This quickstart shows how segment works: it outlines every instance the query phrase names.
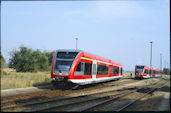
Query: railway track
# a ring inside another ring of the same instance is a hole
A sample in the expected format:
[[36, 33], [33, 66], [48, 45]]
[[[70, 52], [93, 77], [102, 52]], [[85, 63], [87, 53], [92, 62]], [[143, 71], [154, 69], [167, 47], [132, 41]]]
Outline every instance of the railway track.
[[[131, 92], [133, 93], [128, 93], [121, 95], [118, 96], [114, 98], [106, 100], [105, 101], [100, 103], [93, 106], [91, 106], [87, 108], [80, 110], [83, 111], [123, 111], [127, 109], [129, 107], [134, 104], [139, 100], [150, 94], [151, 94], [156, 90], [164, 86], [165, 86], [165, 82], [161, 87], [161, 84], [152, 88], [146, 88], [138, 89]], [[134, 99], [129, 100], [124, 97], [130, 96], [131, 95], [137, 97]], [[136, 92], [143, 92], [143, 94], [139, 94]]]
[[[146, 94], [147, 92], [147, 94], [157, 89], [155, 88], [136, 88], [136, 89], [126, 92], [120, 92], [119, 94], [115, 95], [106, 96], [95, 98], [88, 100], [70, 103], [63, 105], [59, 106], [55, 106], [51, 107], [53, 106], [46, 108], [44, 108], [38, 111], [46, 112], [47, 111], [80, 111], [78, 112], [87, 111], [104, 111], [102, 110], [107, 111], [120, 111], [131, 105], [133, 103], [137, 101], [131, 101], [131, 103], [126, 103], [126, 104], [122, 101], [121, 105], [118, 104], [123, 97], [131, 95], [137, 95], [137, 92], [142, 92]], [[113, 107], [116, 106], [115, 108], [116, 109], [108, 109]], [[111, 104], [115, 106], [110, 107], [112, 106], [109, 105], [107, 104]], [[161, 85], [162, 84], [158, 85], [161, 86]], [[138, 100], [140, 98], [139, 96]], [[122, 106], [121, 107], [121, 108], [118, 107]], [[141, 98], [143, 97], [142, 95]], [[118, 105], [117, 107], [116, 104]], [[124, 107], [123, 105], [124, 103]]]
[[[90, 103], [97, 106], [98, 105], [100, 105], [100, 103], [111, 101], [116, 98], [120, 98], [120, 95], [126, 95], [130, 93], [137, 92], [135, 91], [141, 90], [134, 87], [130, 88], [127, 89], [129, 90], [123, 90], [121, 91], [117, 90], [113, 90], [107, 91], [97, 92], [86, 94], [83, 93], [79, 95], [78, 94], [74, 96], [67, 95], [65, 96], [47, 99], [39, 100], [40, 101], [29, 102], [27, 101], [23, 103], [11, 104], [5, 104], [9, 102], [5, 101], [1, 103], [1, 110], [4, 111], [29, 111], [33, 112], [38, 111], [48, 111], [52, 110], [63, 111], [68, 110], [65, 106], [69, 107], [72, 106], [72, 108], [75, 104], [75, 106], [79, 104], [80, 105], [88, 103], [86, 102], [91, 102], [87, 105], [90, 106]], [[85, 106], [81, 109], [77, 111], [86, 111], [88, 107]], [[74, 111], [78, 109], [80, 107], [76, 107], [75, 110], [73, 108], [73, 112]], [[106, 95], [104, 96], [99, 96], [101, 95]], [[71, 110], [72, 111], [70, 108], [69, 111]], [[41, 108], [43, 109], [38, 109]]]
[[[13, 101], [18, 102], [24, 102], [28, 100], [28, 99], [31, 100], [35, 100], [39, 101], [39, 100], [52, 98], [58, 96], [64, 95], [70, 93], [74, 92], [71, 89], [63, 91], [63, 90], [58, 89], [56, 90], [50, 90], [35, 92], [28, 93], [24, 94], [20, 94], [8, 96], [2, 96], [1, 99], [1, 104], [13, 102]], [[96, 84], [94, 87], [97, 88], [95, 87], [99, 88], [103, 87], [103, 88], [105, 87], [116, 86], [123, 83], [126, 84], [130, 83], [131, 80], [127, 79], [122, 79], [124, 80], [117, 81], [113, 81], [105, 83], [100, 84]], [[89, 90], [93, 89], [91, 88], [93, 87], [85, 87], [85, 89], [82, 90], [84, 90], [88, 89]], [[78, 89], [78, 91], [81, 90], [83, 89]], [[136, 81], [131, 81], [134, 82], [138, 82]], [[82, 87], [84, 88], [84, 86]]]

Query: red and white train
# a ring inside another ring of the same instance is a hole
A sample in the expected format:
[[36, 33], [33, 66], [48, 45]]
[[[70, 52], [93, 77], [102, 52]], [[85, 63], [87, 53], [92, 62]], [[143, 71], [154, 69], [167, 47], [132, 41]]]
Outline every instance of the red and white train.
[[162, 73], [162, 70], [158, 69], [155, 69], [154, 71], [155, 77], [161, 77]]
[[136, 65], [135, 68], [135, 78], [144, 78], [157, 77], [161, 77], [162, 71], [163, 70], [151, 68], [147, 66], [140, 65]]
[[53, 84], [57, 84], [58, 85], [63, 84], [72, 83], [80, 85], [90, 84], [95, 83], [107, 81], [111, 80], [118, 79], [122, 78], [122, 64], [103, 58], [96, 55], [91, 54], [80, 50], [68, 50], [60, 49], [62, 50], [57, 50], [54, 55], [52, 64], [51, 75], [51, 80]]

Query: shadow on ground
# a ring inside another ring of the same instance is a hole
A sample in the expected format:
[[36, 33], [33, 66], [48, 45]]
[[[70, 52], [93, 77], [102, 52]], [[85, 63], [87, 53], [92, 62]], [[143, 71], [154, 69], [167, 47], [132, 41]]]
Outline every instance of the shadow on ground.
[[43, 82], [41, 83], [36, 83], [32, 85], [35, 87], [41, 89], [53, 89], [53, 85], [51, 83]]
[[164, 92], [168, 92], [169, 94], [170, 90], [170, 87], [166, 86], [165, 86], [160, 89], [158, 90]]
[[[109, 83], [115, 81], [119, 81], [117, 80], [111, 80], [109, 81], [108, 81], [96, 83], [84, 85], [69, 84], [60, 85], [62, 84], [56, 84], [44, 82], [40, 83], [37, 83], [33, 84], [33, 86], [38, 88], [41, 89], [46, 89], [57, 90], [55, 89], [68, 90], [68, 89], [77, 90], [87, 88], [93, 87], [98, 85], [102, 85], [102, 86], [107, 83]], [[124, 79], [131, 79], [136, 80], [140, 80], [142, 79], [128, 78], [121, 78]], [[114, 85], [113, 85], [111, 86], [116, 86]]]
[[109, 80], [111, 81], [107, 81], [98, 83], [89, 84], [85, 85], [79, 85], [68, 83], [70, 84], [62, 84], [48, 83], [47, 82], [41, 83], [37, 83], [33, 84], [33, 86], [38, 88], [41, 89], [49, 89], [54, 90], [58, 89], [63, 90], [70, 90], [68, 89], [74, 90], [78, 90], [87, 88], [94, 87], [99, 85], [103, 85], [102, 86], [107, 83], [113, 82], [114, 81], [118, 81], [116, 80]]

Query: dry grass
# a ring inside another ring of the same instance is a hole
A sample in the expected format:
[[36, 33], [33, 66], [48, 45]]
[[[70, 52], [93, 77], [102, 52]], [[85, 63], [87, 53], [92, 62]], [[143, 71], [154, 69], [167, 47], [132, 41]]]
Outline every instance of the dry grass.
[[124, 78], [132, 78], [130, 77], [134, 78], [135, 76], [135, 72], [134, 74], [133, 72], [131, 77], [131, 73], [125, 72], [124, 72], [122, 76]]
[[34, 73], [28, 72], [23, 73], [21, 72], [16, 72], [16, 71], [12, 69], [6, 68], [7, 69], [2, 69], [1, 76], [1, 89], [6, 89], [17, 88], [21, 88], [35, 86], [47, 84], [51, 83], [50, 82], [50, 72], [38, 72]]
[[9, 72], [15, 72], [15, 69], [9, 68], [2, 68], [2, 71]]

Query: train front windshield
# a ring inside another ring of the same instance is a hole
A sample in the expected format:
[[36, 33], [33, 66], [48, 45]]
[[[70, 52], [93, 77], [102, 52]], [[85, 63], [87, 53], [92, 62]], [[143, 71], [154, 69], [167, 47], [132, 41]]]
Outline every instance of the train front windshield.
[[56, 60], [56, 62], [55, 69], [58, 70], [70, 70], [70, 68], [72, 64], [73, 61], [64, 61]]
[[54, 69], [55, 73], [58, 74], [62, 73], [62, 75], [67, 75], [68, 74], [74, 60], [78, 53], [79, 52], [57, 52], [55, 64]]
[[136, 66], [136, 73], [138, 74], [142, 74], [144, 67], [145, 66]]

